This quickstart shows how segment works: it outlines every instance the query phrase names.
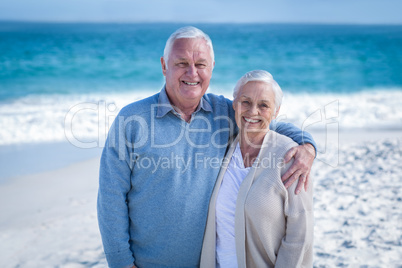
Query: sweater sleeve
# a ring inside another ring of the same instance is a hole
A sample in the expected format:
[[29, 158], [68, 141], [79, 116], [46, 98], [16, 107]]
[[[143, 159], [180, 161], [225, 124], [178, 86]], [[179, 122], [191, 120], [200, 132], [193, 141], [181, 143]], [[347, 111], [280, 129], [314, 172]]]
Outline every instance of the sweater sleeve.
[[305, 131], [303, 131], [291, 123], [279, 122], [275, 120], [272, 120], [270, 126], [270, 130], [272, 130], [280, 134], [287, 136], [300, 145], [304, 144], [309, 143], [313, 146], [317, 153], [317, 149], [316, 144], [311, 134]]
[[126, 204], [127, 195], [131, 188], [130, 180], [132, 167], [130, 166], [129, 153], [127, 146], [125, 145], [126, 137], [124, 129], [116, 118], [111, 128], [102, 154], [100, 166], [98, 198], [97, 206], [98, 216], [98, 222], [100, 230], [105, 253], [109, 267], [123, 267], [134, 263], [134, 259], [133, 254], [130, 249], [129, 241], [130, 237], [129, 232], [129, 225], [130, 223], [127, 202]]
[[[292, 185], [287, 191], [287, 198], [285, 202], [286, 230], [286, 234], [282, 240], [278, 253], [275, 267], [312, 267], [313, 251], [313, 230], [314, 226], [313, 205], [313, 189], [311, 182], [307, 191], [303, 191], [297, 195], [294, 194], [296, 185]], [[285, 171], [289, 166], [287, 164]]]

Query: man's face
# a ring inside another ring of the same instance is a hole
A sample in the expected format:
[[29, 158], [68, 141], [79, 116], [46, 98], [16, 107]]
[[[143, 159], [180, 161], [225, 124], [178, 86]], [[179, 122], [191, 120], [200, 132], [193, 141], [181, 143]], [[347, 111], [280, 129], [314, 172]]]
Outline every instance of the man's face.
[[180, 107], [191, 105], [197, 105], [208, 88], [212, 74], [214, 63], [211, 57], [209, 48], [204, 39], [200, 38], [184, 38], [182, 39], [178, 39], [174, 42], [167, 64], [162, 57], [161, 61], [163, 73], [166, 79], [166, 90], [170, 100], [173, 105]]

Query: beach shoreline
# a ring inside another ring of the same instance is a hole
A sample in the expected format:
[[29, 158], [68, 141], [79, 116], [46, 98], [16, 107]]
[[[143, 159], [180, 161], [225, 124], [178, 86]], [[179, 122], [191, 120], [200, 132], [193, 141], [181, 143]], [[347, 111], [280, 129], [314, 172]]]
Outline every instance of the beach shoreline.
[[[338, 134], [338, 165], [331, 165], [320, 159], [315, 161], [312, 177], [314, 181], [315, 199], [315, 230], [314, 263], [315, 267], [356, 264], [367, 264], [371, 267], [396, 265], [402, 255], [401, 236], [402, 227], [399, 223], [402, 217], [401, 207], [402, 197], [400, 192], [402, 167], [400, 156], [402, 149], [402, 130], [389, 130], [341, 130]], [[106, 263], [97, 224], [96, 207], [100, 153], [100, 147], [87, 154], [80, 154], [80, 150], [66, 147], [63, 152], [70, 151], [70, 156], [65, 155], [65, 165], [60, 167], [58, 162], [52, 168], [29, 174], [11, 176], [0, 184], [0, 235], [0, 267], [105, 267]], [[52, 153], [40, 153], [40, 143], [25, 149], [39, 153], [37, 158], [48, 161], [60, 153], [60, 144], [55, 143], [52, 151], [49, 143], [44, 150]], [[321, 150], [327, 141], [333, 144], [333, 140], [328, 141], [328, 133], [320, 131], [311, 131]], [[20, 150], [19, 154], [26, 155], [25, 150]], [[18, 160], [18, 152], [14, 155]]]

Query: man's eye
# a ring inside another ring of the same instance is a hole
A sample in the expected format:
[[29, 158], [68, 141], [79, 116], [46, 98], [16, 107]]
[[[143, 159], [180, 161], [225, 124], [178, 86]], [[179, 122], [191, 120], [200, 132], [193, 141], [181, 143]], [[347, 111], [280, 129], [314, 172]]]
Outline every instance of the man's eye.
[[242, 104], [245, 105], [249, 105], [251, 103], [248, 101], [242, 101]]
[[183, 67], [187, 66], [187, 63], [183, 62], [180, 62], [176, 64], [178, 65], [176, 66]]
[[204, 68], [207, 66], [204, 64], [196, 64], [196, 67], [199, 68]]

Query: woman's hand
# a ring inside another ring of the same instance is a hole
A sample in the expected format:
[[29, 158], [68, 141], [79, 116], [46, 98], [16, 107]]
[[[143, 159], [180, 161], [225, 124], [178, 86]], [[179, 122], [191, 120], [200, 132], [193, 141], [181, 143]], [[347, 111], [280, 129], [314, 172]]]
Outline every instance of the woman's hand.
[[292, 148], [286, 153], [284, 161], [287, 163], [294, 157], [294, 162], [292, 165], [282, 177], [282, 181], [285, 182], [285, 187], [287, 188], [291, 185], [298, 179], [298, 184], [294, 193], [297, 194], [302, 190], [303, 184], [306, 191], [307, 190], [311, 168], [315, 157], [315, 151], [314, 147], [310, 144], [304, 144]]

